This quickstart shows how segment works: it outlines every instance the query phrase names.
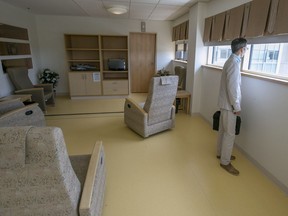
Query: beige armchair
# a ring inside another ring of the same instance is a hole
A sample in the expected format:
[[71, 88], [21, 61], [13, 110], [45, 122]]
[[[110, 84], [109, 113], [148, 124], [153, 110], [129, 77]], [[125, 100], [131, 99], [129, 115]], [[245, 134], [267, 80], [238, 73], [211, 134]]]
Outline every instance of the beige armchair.
[[[178, 88], [176, 89], [181, 90], [185, 90], [186, 88], [186, 68], [182, 66], [175, 66], [174, 71], [175, 71], [175, 75], [176, 75], [179, 77]], [[178, 113], [179, 106], [181, 103], [182, 102], [180, 98], [177, 98], [176, 101], [176, 105], [175, 103], [176, 109], [176, 113]]]
[[0, 103], [0, 127], [21, 126], [45, 126], [45, 118], [43, 113], [39, 107], [37, 103], [30, 104], [26, 106], [23, 103], [20, 99], [16, 99], [12, 100], [2, 101]]
[[124, 120], [126, 125], [144, 138], [156, 133], [169, 129], [173, 128], [175, 124], [175, 108], [173, 105], [176, 95], [178, 83], [178, 76], [163, 76], [159, 77], [153, 77], [150, 82], [149, 90], [145, 104], [137, 104], [134, 100], [130, 98], [126, 98], [124, 109]]
[[175, 76], [176, 74], [179, 78], [178, 86], [178, 90], [185, 90], [186, 88], [186, 68], [181, 66], [175, 66], [174, 71], [175, 69]]
[[53, 88], [53, 84], [41, 84], [33, 85], [28, 75], [28, 69], [24, 67], [9, 67], [11, 68], [7, 68], [7, 72], [11, 81], [16, 89], [15, 94], [31, 94], [32, 101], [33, 101], [37, 102], [40, 108], [44, 111], [46, 111], [46, 103], [49, 104], [55, 104]]
[[69, 158], [61, 129], [53, 127], [0, 127], [0, 216], [7, 216], [45, 215], [62, 216], [100, 216], [102, 209], [104, 199], [105, 181], [105, 158], [103, 146], [101, 142], [97, 142], [91, 155], [73, 156]]

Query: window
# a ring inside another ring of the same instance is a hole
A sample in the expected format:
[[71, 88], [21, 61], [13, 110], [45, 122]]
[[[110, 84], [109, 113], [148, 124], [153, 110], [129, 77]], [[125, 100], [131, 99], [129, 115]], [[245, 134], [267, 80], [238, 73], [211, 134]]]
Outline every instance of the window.
[[[287, 79], [288, 77], [288, 43], [270, 43], [268, 44], [254, 44], [248, 45], [248, 49], [244, 57], [242, 66], [241, 70], [268, 76]], [[208, 65], [223, 66], [225, 62], [231, 54], [231, 46], [215, 46], [209, 47], [208, 54]]]
[[216, 46], [212, 47], [209, 47], [209, 57], [208, 64], [210, 64], [218, 66], [223, 66], [225, 62], [231, 54], [232, 53], [231, 48], [231, 46]]
[[178, 60], [187, 61], [188, 53], [188, 41], [184, 40], [185, 41], [176, 41], [175, 44], [175, 59]]

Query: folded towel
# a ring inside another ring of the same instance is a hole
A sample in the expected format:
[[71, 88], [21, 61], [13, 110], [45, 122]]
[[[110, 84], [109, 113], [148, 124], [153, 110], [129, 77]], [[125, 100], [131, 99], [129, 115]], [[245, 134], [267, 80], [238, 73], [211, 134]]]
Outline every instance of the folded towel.
[[168, 85], [172, 83], [171, 78], [172, 77], [166, 76], [162, 76], [160, 77], [161, 81], [161, 85]]

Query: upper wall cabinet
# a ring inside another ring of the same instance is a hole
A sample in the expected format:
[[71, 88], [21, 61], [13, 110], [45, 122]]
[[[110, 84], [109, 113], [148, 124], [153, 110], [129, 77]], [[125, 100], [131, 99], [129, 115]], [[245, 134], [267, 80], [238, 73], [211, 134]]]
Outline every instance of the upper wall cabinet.
[[205, 19], [204, 35], [203, 38], [204, 43], [210, 42], [215, 43], [221, 41], [225, 41], [231, 40], [240, 36], [242, 37], [253, 38], [265, 36], [270, 35], [275, 35], [288, 34], [288, 27], [287, 23], [288, 17], [288, 0], [255, 0], [216, 15]]
[[211, 38], [212, 26], [213, 17], [209, 17], [205, 19], [205, 23], [204, 32], [203, 41], [206, 42], [210, 42]]
[[248, 22], [246, 33], [247, 34], [243, 36], [250, 37], [256, 37], [263, 36], [265, 31], [266, 23], [267, 23], [270, 6], [270, 1], [272, 0], [253, 0], [251, 3]]
[[242, 22], [241, 33], [241, 37], [245, 37], [248, 23], [250, 10], [251, 2], [250, 2], [244, 5], [244, 12]]
[[6, 68], [11, 67], [27, 67], [28, 69], [32, 68], [32, 60], [29, 42], [28, 34], [28, 30], [23, 28], [8, 25], [0, 23], [0, 59], [4, 73], [6, 70]]
[[225, 12], [218, 14], [213, 17], [212, 24], [211, 41], [215, 42], [222, 41], [223, 37], [224, 26], [225, 22]]
[[226, 40], [231, 40], [235, 38], [240, 37], [241, 33], [241, 30], [243, 21], [243, 17], [244, 13], [245, 5], [241, 5], [241, 6], [234, 8], [226, 12], [225, 27], [225, 29], [223, 39]]
[[186, 40], [188, 39], [189, 29], [189, 21], [185, 21], [187, 22], [184, 22], [174, 27], [173, 26], [172, 35], [172, 41], [182, 40]]
[[[288, 1], [286, 0], [272, 0], [274, 10], [272, 10], [271, 15], [272, 19], [271, 20], [271, 28], [273, 29], [272, 34], [276, 35], [283, 34], [287, 34], [288, 32], [288, 27], [287, 23], [288, 17]], [[273, 21], [273, 18], [275, 18], [275, 21]]]

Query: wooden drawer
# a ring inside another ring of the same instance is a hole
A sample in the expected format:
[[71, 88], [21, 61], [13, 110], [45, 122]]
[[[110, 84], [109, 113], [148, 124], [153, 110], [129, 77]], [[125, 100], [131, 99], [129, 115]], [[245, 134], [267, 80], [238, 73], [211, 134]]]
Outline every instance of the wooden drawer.
[[103, 81], [103, 94], [106, 95], [128, 95], [128, 80], [116, 80], [110, 81], [111, 80], [107, 81]]

